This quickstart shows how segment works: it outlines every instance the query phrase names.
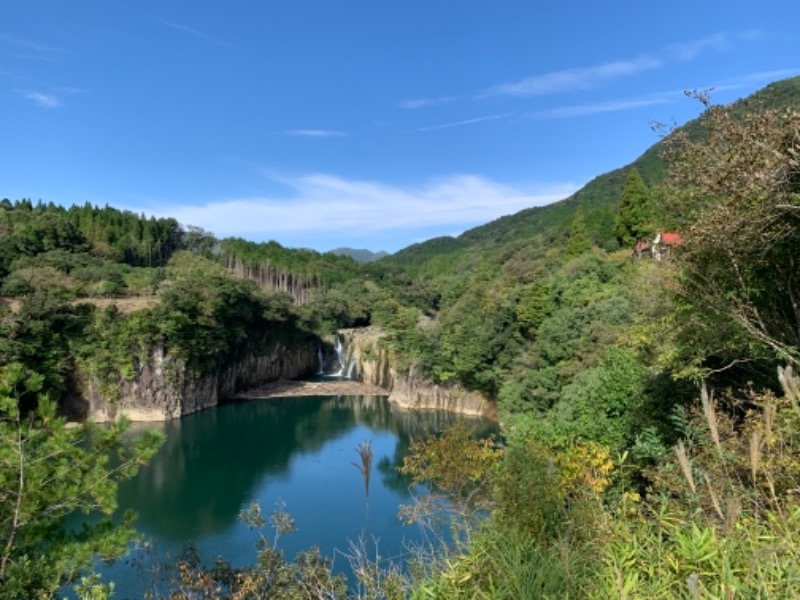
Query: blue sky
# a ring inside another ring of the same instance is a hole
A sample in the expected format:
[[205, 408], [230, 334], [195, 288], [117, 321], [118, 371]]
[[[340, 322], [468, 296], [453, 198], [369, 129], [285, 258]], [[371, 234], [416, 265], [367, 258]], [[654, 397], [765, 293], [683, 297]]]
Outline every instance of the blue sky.
[[682, 123], [698, 114], [698, 106], [683, 96], [683, 89], [715, 87], [714, 100], [727, 103], [779, 79], [800, 74], [800, 5], [794, 0], [705, 2], [585, 1], [538, 2], [528, 1], [173, 0], [4, 0], [0, 5], [0, 197], [40, 199], [66, 205], [87, 202], [175, 218], [217, 234], [324, 250], [345, 246], [393, 251], [437, 235], [453, 235], [506, 214], [564, 198], [595, 176], [630, 162], [658, 139], [648, 125], [654, 121]]

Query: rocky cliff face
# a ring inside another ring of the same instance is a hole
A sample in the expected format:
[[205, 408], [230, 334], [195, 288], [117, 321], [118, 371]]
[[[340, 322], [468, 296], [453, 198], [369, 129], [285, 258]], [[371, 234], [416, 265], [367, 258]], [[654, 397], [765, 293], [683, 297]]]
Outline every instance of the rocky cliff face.
[[346, 361], [354, 360], [355, 364], [353, 376], [359, 380], [386, 389], [389, 393], [389, 400], [401, 408], [412, 409], [442, 410], [457, 413], [495, 418], [495, 405], [476, 392], [469, 391], [458, 385], [442, 385], [436, 384], [420, 376], [418, 370], [412, 367], [407, 373], [399, 373], [393, 366], [389, 352], [380, 345], [379, 341], [383, 333], [378, 327], [357, 328], [339, 331], [343, 338], [347, 356]]
[[390, 401], [404, 408], [411, 409], [418, 409], [441, 410], [467, 415], [484, 416], [493, 418], [495, 414], [494, 405], [487, 400], [477, 392], [469, 391], [458, 385], [438, 385], [418, 376], [413, 367], [408, 374], [397, 375], [389, 397]]
[[107, 422], [124, 414], [133, 421], [164, 421], [190, 414], [217, 405], [221, 400], [231, 397], [238, 391], [282, 378], [291, 378], [314, 372], [316, 364], [316, 344], [310, 339], [305, 343], [294, 344], [289, 347], [277, 342], [263, 345], [259, 350], [244, 354], [240, 359], [218, 367], [211, 373], [195, 374], [190, 372], [183, 359], [165, 354], [162, 347], [153, 347], [146, 361], [140, 361], [132, 378], [120, 380], [118, 398], [110, 401], [89, 378], [84, 378], [82, 393], [85, 404], [85, 418], [98, 422]]

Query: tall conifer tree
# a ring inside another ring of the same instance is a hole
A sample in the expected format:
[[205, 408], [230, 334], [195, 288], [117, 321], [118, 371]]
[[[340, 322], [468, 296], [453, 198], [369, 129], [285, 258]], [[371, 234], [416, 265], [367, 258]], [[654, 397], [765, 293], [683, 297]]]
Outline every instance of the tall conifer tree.
[[622, 247], [632, 247], [638, 239], [652, 234], [652, 212], [650, 191], [635, 167], [630, 170], [622, 193], [619, 210], [617, 214], [615, 226], [615, 236]]

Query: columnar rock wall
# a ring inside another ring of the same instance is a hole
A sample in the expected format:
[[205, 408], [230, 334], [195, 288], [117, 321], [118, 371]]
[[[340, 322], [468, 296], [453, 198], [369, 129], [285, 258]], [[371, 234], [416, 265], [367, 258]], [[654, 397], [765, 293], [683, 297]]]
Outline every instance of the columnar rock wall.
[[165, 354], [163, 347], [154, 347], [145, 361], [138, 361], [133, 378], [120, 380], [118, 397], [113, 399], [106, 398], [90, 377], [84, 377], [82, 394], [87, 406], [87, 418], [98, 423], [113, 420], [123, 414], [134, 421], [164, 421], [190, 414], [216, 405], [222, 400], [230, 397], [240, 390], [283, 378], [291, 378], [314, 372], [316, 364], [316, 344], [310, 340], [287, 347], [279, 343], [268, 344], [259, 351], [246, 354], [241, 359], [219, 367], [210, 373], [192, 374], [182, 359]]
[[458, 385], [442, 385], [434, 383], [420, 375], [417, 369], [413, 367], [406, 373], [399, 373], [392, 363], [391, 356], [387, 349], [382, 347], [379, 341], [383, 334], [382, 329], [375, 327], [353, 329], [344, 329], [339, 332], [344, 339], [348, 363], [352, 357], [355, 361], [354, 377], [360, 380], [387, 390], [390, 402], [406, 409], [442, 410], [469, 415], [495, 417], [495, 405], [476, 392], [470, 391]]
[[411, 409], [419, 409], [442, 410], [466, 415], [485, 416], [494, 416], [494, 408], [492, 404], [477, 392], [467, 390], [458, 385], [440, 385], [418, 376], [412, 366], [408, 374], [397, 375], [389, 397], [390, 401], [404, 408]]

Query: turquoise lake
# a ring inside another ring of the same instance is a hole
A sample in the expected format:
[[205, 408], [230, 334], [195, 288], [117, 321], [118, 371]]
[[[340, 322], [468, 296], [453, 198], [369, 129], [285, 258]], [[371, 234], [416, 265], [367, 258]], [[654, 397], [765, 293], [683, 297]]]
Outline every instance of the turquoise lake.
[[[348, 542], [365, 535], [374, 554], [376, 544], [382, 560], [402, 562], [409, 544], [421, 539], [417, 527], [403, 525], [398, 518], [399, 506], [413, 502], [408, 480], [396, 472], [412, 441], [460, 422], [467, 422], [483, 435], [497, 430], [492, 421], [439, 412], [411, 412], [398, 410], [383, 396], [330, 396], [260, 399], [232, 403], [156, 426], [168, 438], [156, 457], [136, 478], [120, 486], [120, 509], [134, 509], [138, 514], [137, 528], [150, 540], [152, 552], [139, 553], [104, 570], [105, 577], [116, 581], [116, 598], [139, 598], [153, 583], [152, 565], [171, 562], [186, 542], [194, 544], [207, 564], [220, 555], [240, 567], [255, 561], [254, 544], [259, 536], [238, 520], [238, 514], [256, 499], [268, 516], [280, 501], [295, 520], [297, 532], [280, 538], [279, 546], [289, 558], [315, 545], [333, 560], [334, 572], [349, 575], [349, 564], [342, 553], [348, 551]], [[356, 447], [369, 440], [374, 454], [367, 502]], [[138, 569], [130, 563], [142, 560]]]

